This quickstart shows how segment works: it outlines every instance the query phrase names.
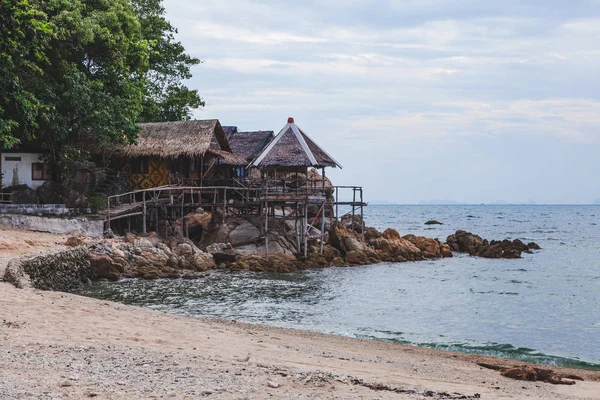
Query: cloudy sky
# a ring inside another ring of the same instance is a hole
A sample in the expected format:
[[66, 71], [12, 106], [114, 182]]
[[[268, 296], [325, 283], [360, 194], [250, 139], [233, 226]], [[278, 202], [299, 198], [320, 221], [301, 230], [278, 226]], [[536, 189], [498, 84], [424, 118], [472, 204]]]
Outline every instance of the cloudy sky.
[[164, 0], [168, 18], [179, 30], [179, 38], [190, 52], [205, 62], [194, 68], [190, 86], [199, 90], [207, 105], [195, 113], [196, 119], [218, 118], [223, 125], [236, 125], [241, 130], [274, 130], [277, 134], [291, 115], [297, 124], [335, 157], [345, 168], [329, 172], [335, 183], [365, 186], [367, 200], [412, 203], [436, 199], [473, 203], [508, 202], [567, 203], [591, 203], [600, 197], [600, 0], [506, 0], [502, 2], [458, 0], [201, 0]]

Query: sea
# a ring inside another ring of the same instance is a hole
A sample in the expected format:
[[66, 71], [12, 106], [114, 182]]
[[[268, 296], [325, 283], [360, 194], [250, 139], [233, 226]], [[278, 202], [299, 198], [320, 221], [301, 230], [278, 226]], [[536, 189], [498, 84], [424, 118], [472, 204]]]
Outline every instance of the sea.
[[[285, 274], [271, 273], [211, 271], [200, 280], [123, 280], [115, 283], [97, 282], [86, 288], [83, 295], [145, 307], [169, 313], [256, 323], [468, 353], [484, 354], [543, 364], [600, 370], [600, 217], [600, 205], [370, 205], [365, 208], [365, 223], [381, 230], [390, 227], [398, 230], [402, 235], [411, 233], [443, 240], [460, 228], [490, 239], [520, 239], [525, 242], [537, 242], [542, 249], [519, 259], [486, 259], [459, 254], [452, 258], [417, 262], [385, 263], [356, 267], [318, 269]], [[444, 225], [424, 225], [430, 219], [439, 220]]]

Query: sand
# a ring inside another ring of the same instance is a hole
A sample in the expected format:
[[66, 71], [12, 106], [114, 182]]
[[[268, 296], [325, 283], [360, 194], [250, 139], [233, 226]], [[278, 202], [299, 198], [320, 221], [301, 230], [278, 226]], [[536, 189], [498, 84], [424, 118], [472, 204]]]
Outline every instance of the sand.
[[[572, 386], [556, 386], [545, 383], [517, 381], [500, 376], [498, 372], [478, 367], [477, 361], [513, 365], [517, 362], [394, 344], [233, 322], [178, 316], [64, 293], [17, 289], [6, 283], [0, 283], [0, 399], [139, 399], [162, 398], [191, 399], [205, 398], [226, 399], [376, 399], [463, 398], [505, 399], [600, 399], [600, 372], [575, 371], [587, 379]], [[35, 233], [35, 244], [28, 249], [44, 251], [67, 238]], [[4, 258], [20, 253], [17, 249], [1, 251]], [[1, 230], [3, 240], [16, 236]], [[372, 390], [378, 385], [384, 390]]]

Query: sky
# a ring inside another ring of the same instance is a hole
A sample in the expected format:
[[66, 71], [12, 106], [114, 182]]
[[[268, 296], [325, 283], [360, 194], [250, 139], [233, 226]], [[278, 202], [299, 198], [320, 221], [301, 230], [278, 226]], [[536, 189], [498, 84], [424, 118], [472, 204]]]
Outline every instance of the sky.
[[600, 0], [506, 0], [501, 2], [460, 0], [206, 0], [164, 0], [168, 20], [179, 29], [178, 37], [189, 52], [204, 61], [192, 69], [193, 77], [187, 85], [199, 91], [207, 105], [193, 113], [196, 119], [216, 118], [241, 130], [280, 130], [290, 117], [344, 167], [326, 171], [336, 185], [364, 186], [366, 201], [414, 204], [424, 201], [443, 200], [477, 204], [494, 202], [563, 204], [592, 203], [600, 198]]

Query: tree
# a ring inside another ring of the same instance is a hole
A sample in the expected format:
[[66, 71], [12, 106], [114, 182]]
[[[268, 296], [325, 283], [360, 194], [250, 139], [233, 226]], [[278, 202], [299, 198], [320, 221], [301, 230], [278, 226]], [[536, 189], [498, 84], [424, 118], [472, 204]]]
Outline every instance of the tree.
[[27, 0], [0, 0], [0, 148], [8, 148], [20, 143], [23, 131], [36, 127], [36, 117], [40, 104], [33, 90], [26, 85], [34, 78], [42, 75], [42, 68], [47, 62], [44, 50], [52, 31], [46, 20], [45, 15], [32, 7]]
[[182, 82], [191, 77], [190, 67], [201, 62], [186, 53], [184, 47], [175, 40], [176, 29], [166, 20], [162, 0], [0, 0], [0, 118], [0, 146], [11, 146], [24, 141], [40, 145], [47, 151], [47, 159], [60, 167], [65, 159], [86, 158], [79, 150], [81, 142], [90, 139], [102, 147], [135, 142], [138, 130], [137, 123], [147, 121], [169, 121], [190, 119], [192, 109], [204, 104], [197, 91], [188, 89]]
[[40, 102], [35, 128], [28, 131], [27, 139], [42, 145], [48, 152], [50, 160], [59, 165], [66, 158], [77, 158], [81, 156], [76, 146], [82, 139], [91, 138], [102, 146], [117, 143], [130, 143], [135, 140], [138, 129], [135, 124], [143, 108], [145, 84], [145, 74], [148, 69], [148, 42], [143, 38], [141, 28], [133, 9], [127, 0], [31, 0], [36, 8], [45, 14], [53, 31], [52, 37], [47, 44], [46, 55], [48, 62], [43, 68], [43, 74], [32, 80], [30, 84]]
[[187, 54], [182, 44], [175, 40], [176, 29], [164, 18], [165, 10], [162, 4], [162, 0], [131, 0], [141, 26], [143, 37], [147, 40], [150, 47], [149, 56], [149, 69], [146, 75], [144, 106], [140, 117], [142, 121], [152, 122], [186, 120], [190, 119], [192, 110], [205, 105], [203, 101], [196, 90], [191, 90], [183, 84], [184, 80], [191, 78], [191, 67], [200, 63], [200, 60]]

